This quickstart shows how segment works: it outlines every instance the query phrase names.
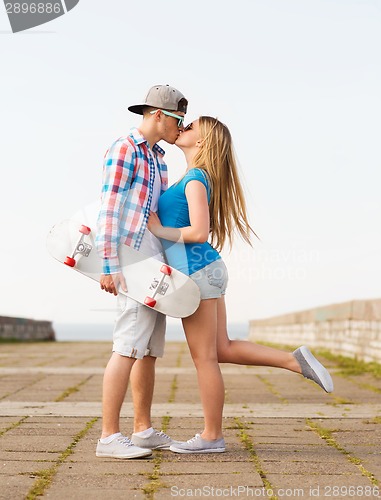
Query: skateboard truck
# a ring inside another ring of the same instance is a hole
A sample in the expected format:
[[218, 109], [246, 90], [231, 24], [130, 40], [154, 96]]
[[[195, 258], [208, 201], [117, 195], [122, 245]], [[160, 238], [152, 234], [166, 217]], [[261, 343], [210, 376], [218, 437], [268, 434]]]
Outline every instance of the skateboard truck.
[[84, 236], [91, 234], [91, 229], [87, 226], [81, 224], [79, 231], [81, 235], [75, 246], [73, 253], [65, 258], [64, 263], [70, 267], [75, 267], [76, 263], [75, 256], [79, 254], [83, 256], [88, 257], [92, 248], [92, 246], [84, 242]]
[[149, 307], [153, 308], [156, 304], [155, 296], [159, 293], [163, 296], [168, 288], [168, 284], [164, 283], [165, 277], [171, 275], [172, 271], [171, 267], [163, 263], [160, 270], [162, 274], [160, 281], [155, 280], [153, 283], [153, 287], [155, 288], [155, 292], [153, 293], [152, 297], [147, 296], [143, 303]]

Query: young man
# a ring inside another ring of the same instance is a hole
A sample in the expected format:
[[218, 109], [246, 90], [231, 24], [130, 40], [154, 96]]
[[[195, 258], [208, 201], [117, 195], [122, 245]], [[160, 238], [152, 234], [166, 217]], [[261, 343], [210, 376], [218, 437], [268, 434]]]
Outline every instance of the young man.
[[[143, 104], [128, 107], [131, 112], [144, 116], [139, 128], [132, 128], [128, 136], [117, 139], [106, 154], [104, 164], [102, 202], [98, 220], [97, 249], [103, 260], [103, 273], [100, 283], [103, 290], [118, 296], [119, 313], [116, 319], [113, 337], [113, 352], [105, 371], [103, 383], [103, 416], [102, 435], [97, 445], [96, 455], [100, 457], [131, 458], [149, 456], [152, 449], [168, 449], [174, 442], [169, 436], [152, 428], [150, 413], [153, 395], [156, 358], [163, 356], [165, 336], [165, 316], [138, 303], [118, 292], [118, 286], [127, 291], [128, 285], [120, 271], [118, 256], [118, 244], [126, 244], [150, 256], [160, 258], [162, 250], [160, 241], [147, 230], [147, 221], [151, 210], [156, 211], [160, 194], [167, 188], [167, 168], [163, 159], [164, 152], [156, 143], [161, 140], [173, 144], [183, 129], [183, 122], [188, 103], [183, 94], [176, 89], [167, 85], [156, 85], [150, 89]], [[131, 440], [120, 433], [119, 423], [120, 411], [127, 390], [130, 374], [134, 409], [134, 433]]]

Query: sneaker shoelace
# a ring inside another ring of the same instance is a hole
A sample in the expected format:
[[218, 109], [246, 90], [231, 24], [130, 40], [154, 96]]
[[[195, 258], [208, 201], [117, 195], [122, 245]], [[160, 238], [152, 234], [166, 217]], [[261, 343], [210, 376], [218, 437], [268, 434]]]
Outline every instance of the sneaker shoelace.
[[197, 439], [201, 436], [198, 434], [196, 434], [196, 435], [187, 441], [187, 443], [191, 444], [197, 440], [199, 440]]
[[124, 436], [122, 437], [117, 438], [117, 441], [123, 445], [127, 447], [133, 446], [133, 444], [131, 440], [128, 437]]
[[161, 430], [161, 431], [155, 433], [160, 437], [162, 437], [168, 440], [171, 440], [171, 438]]

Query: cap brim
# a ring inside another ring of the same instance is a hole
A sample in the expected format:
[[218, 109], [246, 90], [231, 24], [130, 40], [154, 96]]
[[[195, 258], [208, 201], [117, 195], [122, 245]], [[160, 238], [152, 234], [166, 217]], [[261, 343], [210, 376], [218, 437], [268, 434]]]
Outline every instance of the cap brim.
[[143, 107], [148, 105], [144, 104], [140, 104], [138, 105], [133, 105], [128, 107], [128, 110], [133, 113], [141, 115], [143, 115]]

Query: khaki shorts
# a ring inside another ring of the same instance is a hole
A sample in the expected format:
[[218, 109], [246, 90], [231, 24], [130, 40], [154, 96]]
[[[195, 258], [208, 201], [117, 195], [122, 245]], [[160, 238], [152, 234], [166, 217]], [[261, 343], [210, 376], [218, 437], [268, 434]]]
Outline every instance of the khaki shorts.
[[141, 304], [122, 294], [119, 294], [117, 299], [119, 312], [115, 322], [113, 337], [113, 351], [123, 356], [141, 359], [145, 356], [162, 357], [164, 353], [166, 322], [166, 316]]
[[201, 299], [219, 298], [225, 294], [228, 282], [228, 274], [226, 266], [221, 258], [190, 275], [190, 277], [198, 286], [200, 290]]

